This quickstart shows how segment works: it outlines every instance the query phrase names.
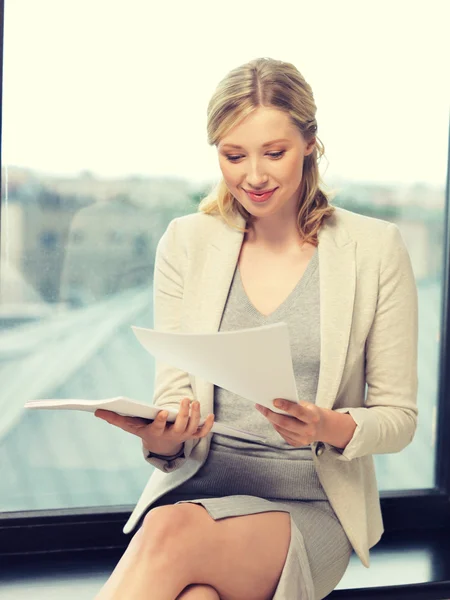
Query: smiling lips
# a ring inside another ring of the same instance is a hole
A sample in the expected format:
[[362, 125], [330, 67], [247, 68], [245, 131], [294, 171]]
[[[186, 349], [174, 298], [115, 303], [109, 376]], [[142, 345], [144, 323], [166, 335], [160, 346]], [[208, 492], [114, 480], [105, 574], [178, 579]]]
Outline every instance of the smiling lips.
[[270, 198], [272, 194], [276, 191], [277, 187], [273, 189], [266, 192], [264, 192], [256, 193], [245, 190], [250, 199], [254, 202], [263, 202]]

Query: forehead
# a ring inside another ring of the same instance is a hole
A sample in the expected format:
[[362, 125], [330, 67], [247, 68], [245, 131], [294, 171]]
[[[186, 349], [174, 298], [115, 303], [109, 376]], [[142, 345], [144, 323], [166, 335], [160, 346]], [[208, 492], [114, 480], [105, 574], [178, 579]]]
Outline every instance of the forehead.
[[300, 137], [300, 133], [291, 121], [288, 115], [281, 110], [264, 107], [259, 107], [255, 111], [246, 117], [241, 123], [230, 130], [227, 134], [223, 136], [219, 143], [220, 147], [228, 145], [237, 147], [254, 146], [263, 146], [272, 140], [285, 139], [292, 142]]

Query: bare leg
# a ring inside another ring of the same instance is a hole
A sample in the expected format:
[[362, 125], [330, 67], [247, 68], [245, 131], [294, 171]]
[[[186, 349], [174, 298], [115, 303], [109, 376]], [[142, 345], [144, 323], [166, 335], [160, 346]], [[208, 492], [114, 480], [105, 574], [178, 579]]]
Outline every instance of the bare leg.
[[[144, 541], [144, 532], [141, 527], [134, 536], [109, 578], [96, 596], [94, 600], [124, 600], [133, 598], [133, 600], [143, 599], [152, 600], [153, 596], [150, 590], [154, 587], [158, 589], [161, 579], [168, 579], [164, 572], [164, 567], [158, 570], [158, 566], [156, 560], [150, 564], [147, 556], [143, 554], [142, 549]], [[147, 571], [147, 577], [143, 580], [143, 569]], [[138, 591], [133, 591], [136, 587]]]
[[157, 507], [149, 512], [141, 529], [135, 537], [111, 576], [95, 600], [176, 600], [189, 584], [205, 584], [214, 588], [222, 600], [268, 600], [272, 598], [280, 577], [288, 551], [290, 539], [290, 516], [288, 512], [277, 511], [213, 520], [201, 505], [192, 503]]

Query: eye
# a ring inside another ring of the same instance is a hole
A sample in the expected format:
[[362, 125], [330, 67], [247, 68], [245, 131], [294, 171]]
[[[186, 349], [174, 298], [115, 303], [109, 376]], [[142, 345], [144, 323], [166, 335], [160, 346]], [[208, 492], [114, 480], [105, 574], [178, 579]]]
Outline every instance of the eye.
[[[281, 151], [277, 152], [271, 152], [267, 153], [267, 155], [274, 159], [280, 159], [285, 153], [285, 151]], [[241, 158], [242, 158], [242, 155], [226, 155], [226, 159], [231, 162], [235, 162]]]

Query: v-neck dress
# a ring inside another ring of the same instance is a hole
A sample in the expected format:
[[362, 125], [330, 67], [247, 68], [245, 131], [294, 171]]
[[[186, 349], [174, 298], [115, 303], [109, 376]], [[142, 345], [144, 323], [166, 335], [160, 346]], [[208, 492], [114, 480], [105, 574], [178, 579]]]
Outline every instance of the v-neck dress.
[[[295, 448], [287, 443], [253, 404], [222, 388], [214, 386], [214, 413], [217, 421], [266, 436], [263, 441], [250, 441], [213, 434], [207, 460], [193, 477], [161, 498], [151, 507], [182, 502], [194, 502], [202, 505], [214, 520], [270, 511], [288, 511], [291, 517], [291, 539], [287, 558], [273, 600], [318, 600], [328, 595], [341, 579], [348, 565], [352, 547], [328, 499], [316, 473], [310, 446]], [[286, 299], [268, 316], [263, 315], [253, 306], [246, 293], [237, 266], [229, 291], [218, 331], [229, 331], [271, 324], [283, 321], [288, 325], [295, 378], [300, 400], [315, 402], [320, 366], [320, 307], [318, 251], [317, 247], [303, 275]]]

